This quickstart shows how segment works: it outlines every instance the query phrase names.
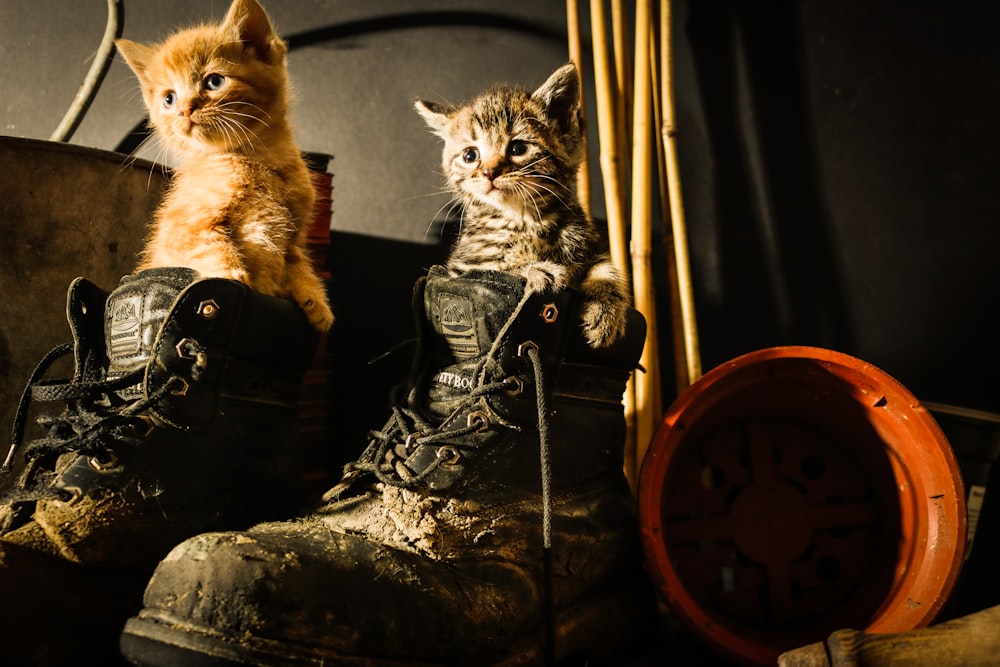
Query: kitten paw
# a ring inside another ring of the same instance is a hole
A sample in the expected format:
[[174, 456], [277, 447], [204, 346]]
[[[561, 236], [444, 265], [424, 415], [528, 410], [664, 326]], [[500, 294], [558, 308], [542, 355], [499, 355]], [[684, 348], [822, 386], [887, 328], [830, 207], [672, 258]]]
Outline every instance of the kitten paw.
[[241, 268], [231, 268], [227, 269], [222, 269], [217, 272], [201, 272], [201, 276], [211, 275], [213, 276], [237, 281], [251, 288], [264, 293], [270, 293], [255, 284], [246, 270]]
[[582, 312], [582, 327], [584, 336], [588, 344], [593, 348], [603, 348], [611, 345], [625, 335], [627, 320], [627, 304], [623, 301], [617, 301], [603, 304], [597, 301], [589, 301], [584, 306]]
[[335, 319], [331, 309], [325, 302], [318, 302], [311, 299], [304, 302], [300, 302], [299, 305], [305, 313], [309, 321], [319, 332], [324, 333], [330, 331]]
[[530, 265], [524, 269], [523, 274], [526, 280], [526, 288], [528, 292], [539, 293], [555, 288], [561, 288], [566, 286], [568, 280], [566, 267], [550, 262], [540, 262]]

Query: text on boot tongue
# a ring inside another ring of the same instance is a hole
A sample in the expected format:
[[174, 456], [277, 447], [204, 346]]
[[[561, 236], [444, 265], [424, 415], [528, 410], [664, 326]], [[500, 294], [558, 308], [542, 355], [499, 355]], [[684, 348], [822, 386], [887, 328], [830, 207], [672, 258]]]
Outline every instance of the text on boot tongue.
[[451, 387], [468, 391], [472, 389], [472, 382], [471, 378], [466, 377], [450, 372], [440, 372], [434, 377], [433, 382]]

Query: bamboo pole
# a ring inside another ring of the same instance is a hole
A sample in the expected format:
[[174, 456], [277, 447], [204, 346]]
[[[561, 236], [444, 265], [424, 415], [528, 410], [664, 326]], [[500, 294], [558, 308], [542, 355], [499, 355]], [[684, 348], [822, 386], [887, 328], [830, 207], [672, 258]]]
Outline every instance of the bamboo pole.
[[[650, 89], [653, 100], [653, 128], [659, 128], [663, 117], [662, 101], [658, 84], [660, 80], [659, 63], [659, 36], [655, 5], [649, 28], [649, 49]], [[656, 131], [649, 140], [653, 150], [653, 177], [658, 188], [661, 224], [666, 229], [666, 217], [668, 209], [666, 171], [663, 162], [663, 143], [656, 140]], [[656, 383], [652, 388], [652, 404], [656, 414], [656, 429], [663, 417], [663, 377], [662, 354], [660, 350], [660, 337], [657, 336], [653, 359], [656, 369]], [[673, 302], [678, 273], [674, 269], [673, 255], [667, 252], [666, 276], [669, 299]], [[660, 241], [666, 246], [666, 238]], [[669, 233], [664, 233], [665, 237], [669, 237]]]
[[659, 416], [659, 410], [654, 404], [659, 373], [657, 367], [657, 337], [656, 314], [651, 265], [651, 243], [652, 199], [650, 171], [654, 138], [652, 127], [652, 87], [650, 57], [651, 0], [637, 0], [635, 18], [635, 42], [632, 139], [631, 251], [635, 308], [645, 316], [647, 323], [647, 334], [640, 362], [645, 371], [636, 381], [636, 475], [647, 447], [653, 436]]
[[633, 89], [632, 54], [629, 45], [629, 28], [625, 13], [625, 3], [616, 0], [612, 0], [610, 13], [611, 19], [615, 77], [615, 89], [617, 93], [615, 101], [615, 113], [618, 145], [621, 152], [621, 171], [618, 181], [623, 184], [629, 184], [630, 154], [632, 131], [632, 119], [628, 111]]
[[[612, 262], [627, 280], [630, 274], [625, 231], [625, 218], [617, 131], [616, 102], [616, 92], [613, 87], [608, 54], [606, 19], [603, 0], [590, 0], [590, 11], [595, 79], [595, 91], [600, 149], [600, 163], [608, 223], [608, 238]], [[622, 396], [626, 423], [625, 460], [624, 469], [633, 491], [637, 489], [637, 471], [635, 421], [635, 373], [633, 373]]]
[[671, 0], [661, 0], [660, 15], [661, 100], [662, 116], [661, 134], [665, 158], [666, 176], [670, 207], [671, 234], [673, 242], [673, 253], [677, 276], [677, 297], [680, 309], [683, 346], [682, 362], [684, 366], [687, 384], [693, 383], [701, 376], [702, 372], [688, 250], [688, 244], [676, 144], [676, 132], [673, 84], [673, 70], [671, 29]]
[[[670, 302], [670, 314], [675, 388], [678, 394], [689, 385], [681, 314], [676, 265], [673, 249], [673, 238], [670, 226], [670, 204], [668, 194], [664, 146], [662, 141], [655, 141], [655, 146], [660, 198], [660, 207], [664, 229], [664, 248], [666, 257]], [[652, 70], [654, 127], [663, 128], [662, 79], [660, 65], [659, 32], [651, 36], [651, 46], [650, 61]]]
[[[614, 89], [616, 93], [614, 103], [614, 113], [617, 145], [620, 169], [617, 180], [624, 192], [631, 181], [631, 161], [632, 117], [630, 112], [633, 95], [632, 51], [630, 45], [630, 27], [625, 11], [627, 3], [616, 0], [610, 0], [610, 16], [612, 43], [612, 64], [614, 72]], [[631, 434], [629, 456], [626, 458], [630, 479], [634, 477], [636, 488], [641, 460], [638, 453], [639, 447], [634, 431], [638, 414], [636, 404], [636, 414], [630, 422]], [[640, 376], [634, 373], [629, 381], [628, 390], [630, 399], [634, 401]], [[630, 213], [630, 200], [626, 200], [623, 204], [622, 218], [627, 218]]]
[[625, 233], [625, 210], [622, 193], [621, 165], [617, 138], [615, 106], [616, 92], [612, 84], [608, 54], [606, 22], [603, 0], [591, 0], [591, 15], [595, 78], [595, 93], [597, 101], [598, 130], [600, 146], [600, 163], [606, 203], [610, 250], [613, 263], [626, 277], [630, 273], [628, 264]]
[[[581, 116], [585, 116], [586, 101], [584, 84], [582, 51], [580, 29], [579, 9], [577, 0], [567, 0], [566, 4], [567, 14], [567, 26], [569, 59], [576, 65], [578, 71], [580, 83]], [[590, 197], [590, 182], [588, 154], [585, 147], [583, 160], [577, 174], [577, 191], [579, 202], [587, 218], [591, 217]], [[586, 147], [586, 136], [584, 136], [584, 142]]]

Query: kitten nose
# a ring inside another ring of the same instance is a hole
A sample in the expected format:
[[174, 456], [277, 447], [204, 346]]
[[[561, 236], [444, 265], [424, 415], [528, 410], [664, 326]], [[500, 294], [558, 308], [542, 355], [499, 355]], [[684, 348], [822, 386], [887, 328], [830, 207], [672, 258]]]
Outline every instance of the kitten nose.
[[197, 111], [200, 107], [200, 102], [196, 99], [187, 99], [178, 103], [178, 115], [190, 119], [193, 113]]

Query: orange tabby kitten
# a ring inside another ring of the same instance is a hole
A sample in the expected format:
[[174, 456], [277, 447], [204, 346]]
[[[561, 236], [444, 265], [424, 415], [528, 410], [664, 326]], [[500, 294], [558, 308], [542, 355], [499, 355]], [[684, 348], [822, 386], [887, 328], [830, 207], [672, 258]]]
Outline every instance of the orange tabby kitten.
[[151, 125], [164, 145], [175, 153], [179, 161], [169, 190], [157, 212], [137, 270], [166, 266], [183, 266], [195, 269], [203, 276], [233, 278], [262, 293], [290, 298], [299, 304], [317, 330], [328, 331], [334, 319], [323, 286], [305, 250], [307, 226], [311, 216], [315, 194], [309, 170], [293, 140], [288, 118], [289, 88], [285, 57], [287, 46], [276, 33], [265, 10], [254, 0], [234, 0], [222, 22], [178, 31], [156, 46], [148, 46], [122, 39], [115, 41], [118, 49], [139, 80]]

